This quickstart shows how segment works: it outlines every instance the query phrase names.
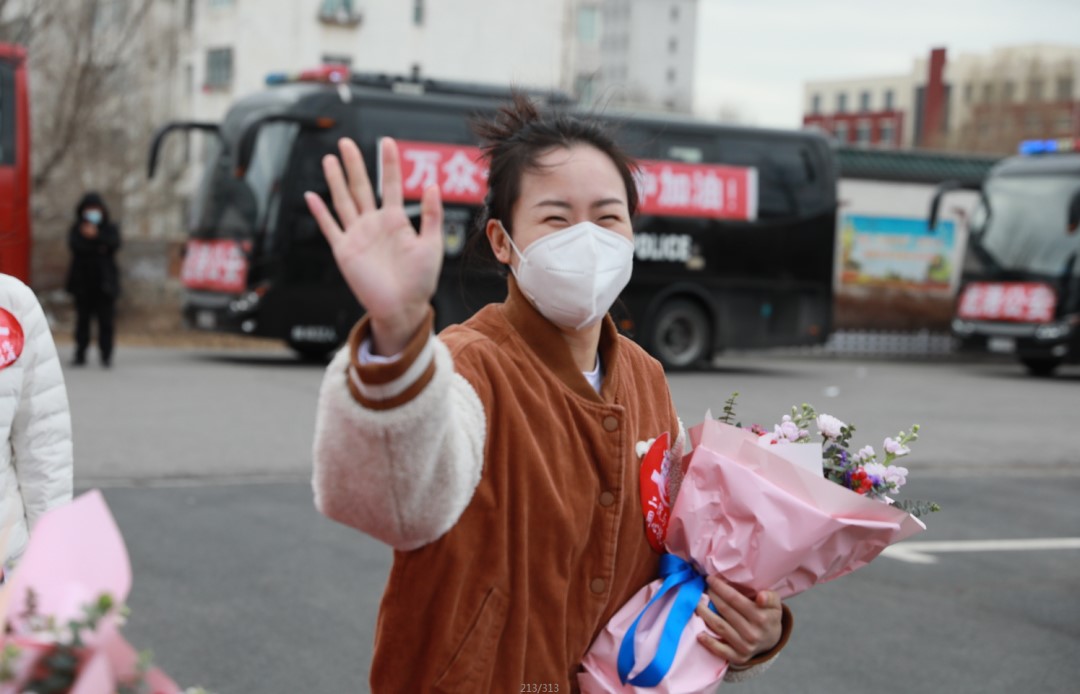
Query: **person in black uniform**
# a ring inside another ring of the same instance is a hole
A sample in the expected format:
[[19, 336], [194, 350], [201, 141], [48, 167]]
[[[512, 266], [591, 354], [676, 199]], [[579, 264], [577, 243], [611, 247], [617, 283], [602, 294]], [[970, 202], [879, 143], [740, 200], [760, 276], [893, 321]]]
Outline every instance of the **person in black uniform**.
[[119, 293], [119, 275], [115, 257], [121, 243], [119, 228], [110, 219], [107, 207], [99, 193], [89, 192], [83, 196], [76, 209], [76, 218], [70, 229], [68, 239], [72, 257], [67, 283], [67, 290], [74, 297], [77, 315], [75, 336], [76, 348], [73, 365], [86, 364], [86, 353], [90, 340], [92, 318], [96, 316], [98, 325], [97, 337], [102, 366], [111, 366], [113, 352], [115, 303]]

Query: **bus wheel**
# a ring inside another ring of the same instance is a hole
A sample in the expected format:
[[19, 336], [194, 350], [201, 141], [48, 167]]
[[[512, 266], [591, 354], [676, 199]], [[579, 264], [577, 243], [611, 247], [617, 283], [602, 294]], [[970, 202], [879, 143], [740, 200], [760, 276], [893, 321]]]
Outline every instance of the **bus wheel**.
[[1031, 375], [1041, 377], [1050, 377], [1061, 363], [1061, 359], [1051, 358], [1021, 358], [1021, 361]]
[[677, 370], [690, 368], [711, 358], [711, 322], [707, 314], [699, 304], [691, 300], [683, 299], [675, 299], [664, 304], [658, 312], [651, 329], [649, 344], [652, 353], [663, 365], [666, 369]]
[[300, 360], [309, 363], [326, 363], [334, 352], [338, 349], [339, 345], [323, 343], [303, 343], [290, 341], [288, 345], [292, 351], [294, 351]]

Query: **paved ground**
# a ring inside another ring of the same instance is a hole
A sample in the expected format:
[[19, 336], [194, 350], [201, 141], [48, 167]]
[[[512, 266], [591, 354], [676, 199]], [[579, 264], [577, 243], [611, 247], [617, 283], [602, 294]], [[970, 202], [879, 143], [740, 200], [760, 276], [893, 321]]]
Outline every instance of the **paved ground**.
[[[94, 367], [66, 371], [75, 424], [79, 487], [102, 486], [127, 542], [135, 573], [129, 638], [140, 647], [153, 649], [164, 668], [186, 684], [202, 683], [220, 692], [365, 692], [375, 615], [392, 554], [384, 546], [320, 517], [311, 504], [309, 450], [321, 368], [297, 365], [285, 351], [219, 351], [125, 347], [110, 372]], [[969, 541], [1080, 537], [1080, 457], [1073, 439], [1080, 369], [1064, 370], [1056, 380], [1030, 380], [1014, 364], [851, 361], [744, 356], [722, 358], [714, 373], [673, 375], [670, 382], [681, 416], [690, 423], [738, 389], [743, 421], [773, 422], [790, 404], [806, 401], [858, 425], [858, 438], [879, 445], [881, 437], [917, 421], [925, 431], [913, 458], [909, 496], [936, 499], [945, 507], [919, 541]], [[999, 544], [976, 552], [940, 551], [931, 565], [883, 557], [862, 571], [792, 599], [797, 631], [782, 660], [760, 681], [730, 687], [745, 694], [788, 692], [1072, 692], [1080, 678], [1080, 598], [1080, 549], [1004, 551]]]

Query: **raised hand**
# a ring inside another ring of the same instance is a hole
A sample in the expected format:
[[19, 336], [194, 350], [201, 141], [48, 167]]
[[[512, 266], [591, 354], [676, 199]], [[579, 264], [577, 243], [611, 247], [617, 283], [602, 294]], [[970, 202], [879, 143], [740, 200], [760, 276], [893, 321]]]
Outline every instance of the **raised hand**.
[[443, 211], [438, 188], [431, 185], [422, 195], [420, 233], [416, 233], [404, 211], [400, 158], [396, 143], [390, 138], [382, 139], [382, 208], [377, 207], [373, 190], [359, 148], [350, 138], [339, 140], [340, 160], [331, 154], [323, 158], [323, 168], [330, 190], [334, 209], [344, 228], [339, 225], [320, 197], [312, 192], [305, 193], [306, 203], [331, 247], [336, 263], [353, 293], [370, 316], [374, 352], [390, 356], [400, 352], [423, 322], [436, 289], [443, 257], [442, 225]]

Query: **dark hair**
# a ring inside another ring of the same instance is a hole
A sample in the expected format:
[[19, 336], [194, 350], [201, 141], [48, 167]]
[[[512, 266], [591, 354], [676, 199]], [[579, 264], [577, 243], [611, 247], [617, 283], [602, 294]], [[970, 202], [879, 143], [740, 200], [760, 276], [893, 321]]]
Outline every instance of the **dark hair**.
[[522, 174], [537, 169], [540, 156], [556, 147], [569, 148], [578, 144], [592, 146], [609, 157], [620, 174], [626, 189], [629, 212], [631, 216], [636, 212], [638, 200], [633, 161], [618, 145], [597, 119], [584, 118], [557, 111], [542, 112], [532, 100], [523, 93], [515, 92], [510, 102], [499, 109], [493, 119], [473, 119], [472, 128], [481, 141], [481, 147], [489, 163], [488, 192], [483, 213], [479, 221], [482, 230], [490, 219], [500, 219], [510, 233], [510, 213], [520, 194]]

